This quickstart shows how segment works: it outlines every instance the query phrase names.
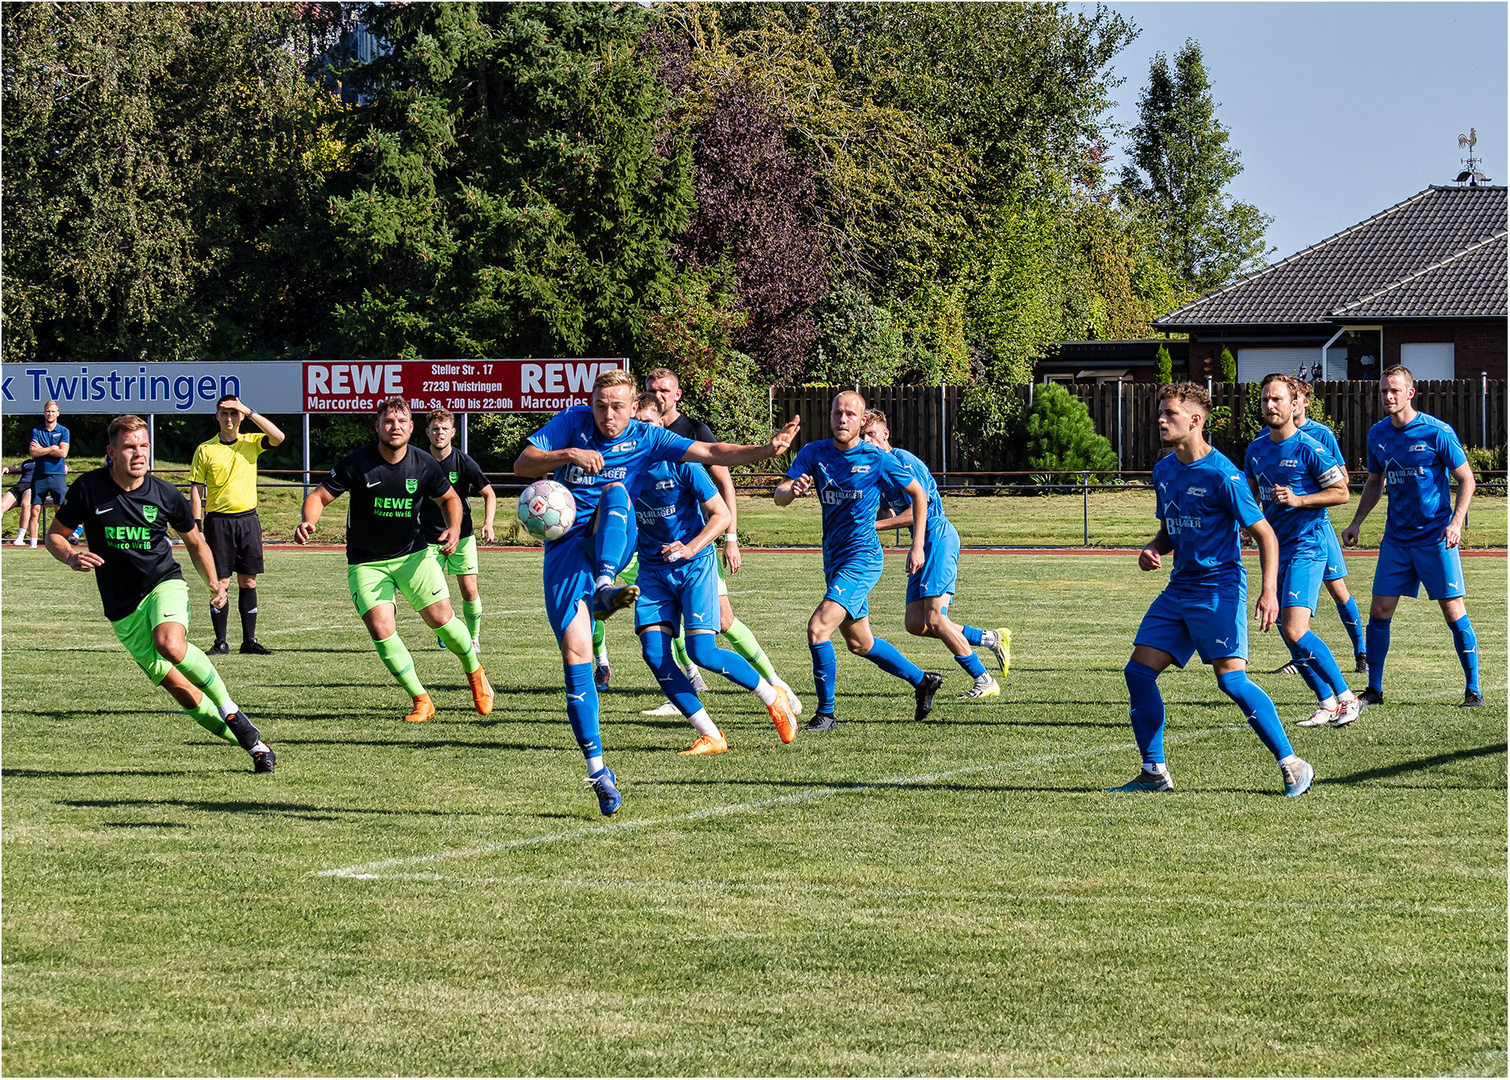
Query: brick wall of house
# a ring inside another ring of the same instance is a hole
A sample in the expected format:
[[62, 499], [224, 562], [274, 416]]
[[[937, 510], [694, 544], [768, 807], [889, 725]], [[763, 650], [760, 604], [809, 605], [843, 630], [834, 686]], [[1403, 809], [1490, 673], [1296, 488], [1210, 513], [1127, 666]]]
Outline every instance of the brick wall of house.
[[1505, 320], [1448, 320], [1415, 323], [1385, 324], [1383, 367], [1400, 364], [1401, 344], [1453, 342], [1454, 358], [1457, 378], [1478, 378], [1485, 372], [1491, 380], [1507, 378], [1507, 329]]

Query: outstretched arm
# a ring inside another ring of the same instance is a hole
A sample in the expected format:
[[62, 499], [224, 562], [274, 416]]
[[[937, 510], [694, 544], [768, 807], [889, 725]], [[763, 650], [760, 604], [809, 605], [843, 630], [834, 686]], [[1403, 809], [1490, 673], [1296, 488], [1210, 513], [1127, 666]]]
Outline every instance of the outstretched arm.
[[683, 462], [695, 462], [707, 465], [718, 465], [731, 466], [747, 464], [778, 456], [788, 449], [800, 428], [801, 416], [794, 416], [766, 445], [744, 445], [721, 443], [693, 443], [679, 460]]

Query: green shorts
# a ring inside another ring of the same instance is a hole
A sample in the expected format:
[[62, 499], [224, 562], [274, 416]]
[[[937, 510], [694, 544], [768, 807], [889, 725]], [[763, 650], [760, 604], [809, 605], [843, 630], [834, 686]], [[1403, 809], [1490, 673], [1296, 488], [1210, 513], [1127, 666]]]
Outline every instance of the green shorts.
[[393, 604], [399, 591], [417, 612], [449, 597], [446, 581], [439, 564], [426, 548], [396, 559], [348, 565], [348, 586], [357, 612], [362, 616], [379, 604]]
[[448, 574], [477, 576], [478, 571], [475, 533], [461, 539], [452, 555], [448, 556], [442, 555], [438, 544], [429, 545], [430, 556], [439, 564], [443, 576]]
[[[618, 580], [626, 584], [634, 584], [637, 579], [638, 567], [637, 552], [618, 576]], [[717, 595], [721, 598], [728, 595], [728, 590], [721, 558], [715, 557], [715, 566], [717, 570]]]
[[189, 627], [189, 594], [186, 582], [181, 577], [161, 582], [143, 599], [133, 613], [122, 619], [110, 622], [115, 634], [154, 685], [160, 685], [175, 665], [157, 653], [153, 638], [155, 628], [166, 621]]

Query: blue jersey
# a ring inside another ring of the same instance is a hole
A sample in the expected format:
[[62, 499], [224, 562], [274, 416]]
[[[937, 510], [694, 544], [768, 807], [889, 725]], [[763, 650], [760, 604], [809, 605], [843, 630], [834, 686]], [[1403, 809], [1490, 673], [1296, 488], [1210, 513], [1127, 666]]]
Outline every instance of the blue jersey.
[[614, 482], [622, 482], [627, 488], [631, 501], [638, 495], [650, 466], [660, 462], [677, 462], [693, 444], [693, 440], [684, 438], [667, 429], [632, 419], [617, 439], [607, 439], [597, 431], [590, 406], [576, 406], [560, 412], [544, 427], [528, 438], [528, 443], [547, 452], [575, 448], [595, 451], [602, 455], [604, 464], [600, 472], [592, 475], [573, 463], [556, 469], [550, 477], [571, 490], [577, 507], [576, 519], [571, 530], [550, 544], [572, 542], [587, 526], [596, 511], [603, 487]]
[[[914, 454], [899, 448], [894, 448], [891, 452], [906, 468], [913, 479], [917, 480], [926, 492], [928, 527], [931, 532], [937, 521], [941, 526], [946, 520], [944, 508], [937, 485], [925, 463]], [[896, 513], [905, 513], [910, 509], [911, 501], [905, 490], [905, 486], [899, 487], [888, 482], [882, 482], [882, 499]]]
[[842, 565], [854, 560], [880, 560], [882, 550], [875, 525], [882, 496], [882, 485], [904, 489], [914, 478], [900, 459], [862, 440], [848, 451], [839, 451], [830, 438], [807, 443], [798, 452], [787, 474], [789, 478], [810, 475], [822, 507], [824, 563], [826, 567]]
[[1247, 449], [1244, 472], [1256, 485], [1265, 518], [1273, 528], [1279, 543], [1281, 562], [1289, 562], [1293, 559], [1326, 560], [1329, 549], [1326, 527], [1329, 512], [1323, 507], [1285, 507], [1274, 502], [1274, 486], [1286, 486], [1299, 495], [1311, 495], [1346, 480], [1346, 473], [1318, 442], [1298, 431], [1278, 444], [1267, 434], [1255, 439]]
[[1264, 517], [1239, 469], [1221, 452], [1213, 448], [1207, 455], [1187, 466], [1174, 453], [1157, 462], [1151, 474], [1157, 497], [1156, 514], [1172, 542], [1174, 562], [1169, 585], [1204, 589], [1236, 586], [1244, 582], [1239, 526], [1251, 526]]
[[[665, 564], [660, 547], [679, 541], [688, 544], [707, 524], [700, 504], [720, 493], [706, 469], [699, 463], [663, 463], [650, 467], [647, 480], [634, 504], [638, 533], [638, 555], [642, 566]], [[713, 555], [713, 545], [708, 545], [693, 558]]]
[[[69, 430], [59, 423], [50, 432], [44, 428], [33, 428], [30, 438], [44, 447], [54, 447], [66, 442], [71, 442]], [[35, 458], [36, 464], [35, 476], [39, 478], [44, 476], [65, 475], [65, 459], [53, 456]]]
[[1331, 429], [1322, 424], [1308, 418], [1303, 425], [1299, 425], [1299, 431], [1320, 445], [1334, 462], [1346, 470], [1346, 458], [1335, 435]]
[[1438, 543], [1453, 513], [1449, 484], [1450, 471], [1466, 463], [1466, 456], [1454, 429], [1434, 417], [1419, 412], [1410, 423], [1397, 429], [1389, 416], [1369, 429], [1367, 458], [1369, 473], [1384, 473], [1388, 494], [1388, 511], [1384, 540], [1404, 546]]

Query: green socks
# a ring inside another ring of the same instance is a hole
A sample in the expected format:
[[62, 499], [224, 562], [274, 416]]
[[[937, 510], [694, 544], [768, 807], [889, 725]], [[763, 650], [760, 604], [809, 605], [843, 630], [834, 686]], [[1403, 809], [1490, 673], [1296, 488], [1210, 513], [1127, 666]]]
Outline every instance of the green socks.
[[208, 696], [204, 695], [196, 706], [184, 710], [194, 721], [211, 734], [235, 745], [239, 745], [237, 738], [223, 720]]
[[469, 674], [477, 670], [480, 665], [471, 637], [465, 624], [453, 615], [450, 621], [436, 630], [437, 635], [450, 651], [461, 659], [464, 670]]
[[[221, 676], [203, 651], [189, 642], [184, 659], [175, 666], [190, 682], [204, 692], [218, 709], [223, 709], [231, 703], [231, 698]], [[213, 733], [220, 734], [213, 728], [209, 728]]]
[[[412, 657], [396, 632], [390, 637], [373, 642], [378, 654], [384, 665], [394, 677], [413, 698], [427, 693], [414, 672]], [[458, 622], [453, 618], [452, 623]]]
[[595, 653], [602, 650], [606, 641], [606, 626], [604, 622], [599, 620], [594, 620], [592, 638]]
[[685, 648], [685, 632], [683, 631], [674, 638], [672, 644], [673, 653], [678, 666], [684, 671], [692, 664]]
[[752, 665], [761, 676], [774, 684], [776, 680], [775, 670], [752, 631], [741, 621], [736, 618], [723, 634], [735, 651]]
[[476, 600], [462, 600], [463, 615], [467, 631], [475, 647], [480, 639], [480, 629], [483, 611], [482, 602], [480, 598]]

